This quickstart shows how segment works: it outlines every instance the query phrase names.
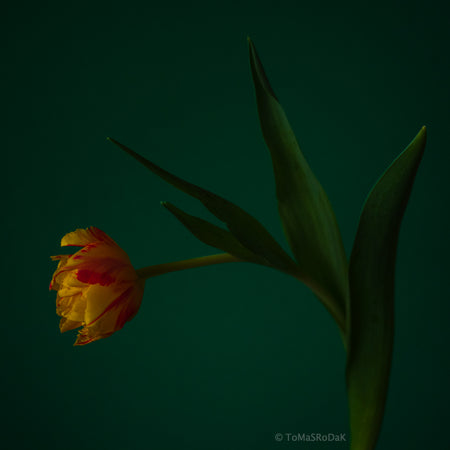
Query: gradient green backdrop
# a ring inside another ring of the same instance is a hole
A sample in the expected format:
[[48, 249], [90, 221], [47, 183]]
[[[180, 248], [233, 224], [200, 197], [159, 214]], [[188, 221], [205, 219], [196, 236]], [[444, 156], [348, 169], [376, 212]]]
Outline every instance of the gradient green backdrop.
[[349, 433], [344, 376], [345, 356], [335, 324], [311, 293], [296, 281], [274, 271], [246, 264], [224, 265], [162, 276], [149, 281], [139, 315], [114, 337], [80, 348], [72, 347], [76, 333], [59, 334], [54, 292], [46, 290], [55, 266], [48, 257], [59, 252], [60, 237], [75, 228], [95, 225], [110, 234], [128, 253], [136, 267], [215, 253], [190, 235], [158, 202], [164, 199], [205, 218], [210, 217], [196, 202], [159, 180], [104, 139], [112, 136], [168, 169], [239, 204], [260, 219], [279, 240], [283, 239], [278, 218], [269, 156], [260, 133], [248, 61], [246, 35], [251, 36], [308, 161], [328, 193], [341, 226], [346, 248], [349, 253], [363, 200], [376, 179], [425, 124], [430, 137], [401, 231], [397, 263], [396, 340], [389, 396], [379, 449], [448, 448], [449, 356], [449, 241], [448, 186], [450, 103], [449, 14], [444, 1], [376, 2], [362, 6], [362, 2], [227, 2], [203, 4], [176, 1], [167, 6], [132, 0], [125, 2], [21, 2], [2, 11], [2, 183], [2, 391], [1, 445], [9, 449], [188, 449], [218, 449], [347, 448], [347, 444], [275, 442], [274, 433]]

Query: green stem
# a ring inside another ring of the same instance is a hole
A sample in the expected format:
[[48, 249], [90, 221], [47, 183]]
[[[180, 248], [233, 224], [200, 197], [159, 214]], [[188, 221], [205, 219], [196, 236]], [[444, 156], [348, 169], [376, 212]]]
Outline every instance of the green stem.
[[316, 296], [326, 308], [333, 318], [338, 326], [344, 347], [347, 351], [347, 331], [346, 316], [345, 312], [336, 301], [332, 295], [331, 295], [320, 286], [314, 283], [310, 279], [306, 279], [303, 274], [299, 274], [296, 270], [291, 272], [286, 272], [307, 286]]
[[178, 261], [145, 267], [137, 270], [136, 272], [140, 278], [145, 279], [171, 272], [218, 264], [232, 262], [243, 262], [242, 260], [226, 253], [222, 253], [213, 255]]
[[[145, 279], [167, 273], [189, 269], [224, 263], [235, 262], [245, 262], [245, 261], [226, 253], [222, 253], [213, 255], [178, 261], [145, 267], [137, 270], [136, 272], [141, 279]], [[295, 271], [284, 271], [288, 274], [294, 277], [309, 287], [322, 301], [337, 323], [340, 331], [346, 348], [346, 337], [345, 314], [341, 309], [337, 307], [336, 303], [331, 297], [321, 290], [319, 286], [314, 285], [309, 281]]]

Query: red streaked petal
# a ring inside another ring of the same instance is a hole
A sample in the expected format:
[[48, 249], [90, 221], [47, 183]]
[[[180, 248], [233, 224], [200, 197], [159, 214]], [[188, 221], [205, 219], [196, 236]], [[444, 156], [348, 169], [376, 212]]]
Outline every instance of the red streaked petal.
[[78, 346], [85, 345], [102, 338], [104, 336], [93, 336], [89, 335], [88, 330], [86, 327], [80, 331], [74, 344], [74, 346]]
[[130, 260], [126, 252], [122, 249], [115, 243], [95, 242], [86, 245], [81, 249], [74, 253], [68, 262], [70, 264], [78, 263], [82, 261], [88, 260], [92, 258], [104, 258], [115, 259], [125, 263], [131, 264]]
[[58, 291], [61, 287], [65, 280], [70, 274], [71, 267], [69, 267], [65, 266], [55, 272], [50, 283], [50, 285], [49, 289], [52, 290], [52, 289]]
[[70, 257], [65, 264], [58, 266], [57, 270], [54, 274], [49, 288], [57, 290], [64, 284], [68, 273], [74, 273], [79, 282], [89, 285], [99, 284], [105, 286], [119, 282], [134, 282], [137, 277], [136, 273], [127, 255], [121, 248], [116, 245], [110, 245], [103, 243], [99, 243], [94, 246], [89, 245]]
[[[133, 289], [133, 286], [130, 286], [118, 296], [116, 298], [108, 299], [111, 301], [106, 305], [102, 305], [99, 297], [92, 296], [88, 301], [85, 320], [86, 320], [86, 326], [90, 327], [108, 314], [109, 316], [115, 308], [116, 309], [129, 299], [131, 293]], [[115, 326], [116, 320], [114, 320], [113, 327]], [[115, 331], [114, 329], [109, 331]]]
[[[106, 338], [122, 328], [126, 322], [132, 319], [139, 309], [143, 295], [144, 283], [139, 283], [131, 286], [123, 292], [106, 306], [105, 310], [89, 322], [86, 318], [86, 324], [80, 332], [74, 345], [85, 345], [100, 339]], [[86, 313], [86, 317], [95, 315], [93, 313], [96, 307], [100, 308], [102, 304], [106, 300], [110, 289], [96, 285], [90, 288], [90, 296]], [[88, 309], [91, 309], [88, 314]]]
[[50, 256], [53, 261], [59, 261], [58, 265], [52, 277], [52, 279], [49, 286], [49, 290], [53, 290], [51, 289], [58, 290], [59, 288], [59, 284], [55, 282], [56, 277], [61, 270], [62, 269], [66, 266], [67, 262], [72, 255], [58, 255], [54, 256]]
[[73, 268], [80, 269], [89, 269], [96, 272], [120, 272], [127, 267], [132, 270], [132, 263], [125, 251], [116, 244], [109, 244], [102, 242], [96, 242], [98, 243], [89, 244], [77, 252], [68, 260], [67, 265]]
[[76, 275], [78, 280], [84, 283], [93, 285], [98, 284], [102, 286], [107, 286], [111, 284], [117, 280], [107, 272], [97, 272], [92, 270], [86, 269], [78, 269]]
[[113, 332], [101, 334], [97, 334], [94, 330], [85, 326], [85, 327], [80, 330], [76, 340], [74, 344], [74, 346], [78, 346], [85, 345], [98, 340], [101, 339], [106, 338], [112, 335], [114, 333]]
[[126, 322], [130, 321], [137, 313], [140, 307], [143, 295], [143, 291], [139, 289], [134, 289], [134, 290], [129, 299], [126, 305], [124, 305], [117, 318], [116, 324], [115, 326], [116, 330], [120, 330], [124, 326]]

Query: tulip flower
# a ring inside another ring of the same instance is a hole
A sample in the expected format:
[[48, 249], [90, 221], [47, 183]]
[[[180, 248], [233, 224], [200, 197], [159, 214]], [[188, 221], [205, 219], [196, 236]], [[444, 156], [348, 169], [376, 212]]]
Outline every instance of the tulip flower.
[[109, 336], [120, 329], [135, 316], [139, 309], [143, 297], [145, 280], [151, 277], [171, 272], [229, 262], [237, 262], [242, 260], [226, 253], [213, 255], [145, 267], [138, 270], [134, 269], [127, 254], [105, 233], [94, 226], [87, 229], [79, 229], [64, 236], [61, 242], [62, 247], [69, 246], [83, 247], [72, 255], [59, 255], [50, 257], [59, 262], [50, 284], [50, 290], [57, 290], [56, 311], [61, 318], [60, 331], [64, 332], [81, 327], [75, 345], [84, 345]]
[[145, 279], [139, 277], [132, 265], [128, 256], [107, 234], [95, 227], [91, 227], [87, 229], [79, 229], [64, 236], [61, 242], [61, 246], [82, 247], [77, 252], [71, 255], [58, 255], [51, 258], [60, 262], [53, 276], [49, 288], [57, 291], [56, 307], [57, 314], [61, 316], [60, 327], [61, 333], [81, 327], [75, 345], [84, 345], [99, 339], [108, 337], [123, 327], [125, 323], [133, 318], [139, 309], [144, 291]]

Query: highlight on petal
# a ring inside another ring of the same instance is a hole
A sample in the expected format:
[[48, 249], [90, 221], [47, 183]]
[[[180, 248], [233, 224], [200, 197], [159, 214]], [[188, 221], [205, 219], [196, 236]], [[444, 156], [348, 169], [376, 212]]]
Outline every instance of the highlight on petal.
[[91, 227], [87, 229], [79, 229], [64, 236], [61, 243], [62, 246], [78, 246], [82, 248], [72, 255], [59, 255], [51, 257], [53, 261], [59, 261], [58, 266], [52, 277], [50, 288], [57, 291], [56, 312], [61, 317], [60, 326], [61, 333], [81, 327], [75, 345], [85, 345], [96, 340], [108, 337], [120, 329], [137, 313], [142, 300], [145, 281], [139, 278], [126, 252], [117, 245], [107, 234], [95, 227]]

